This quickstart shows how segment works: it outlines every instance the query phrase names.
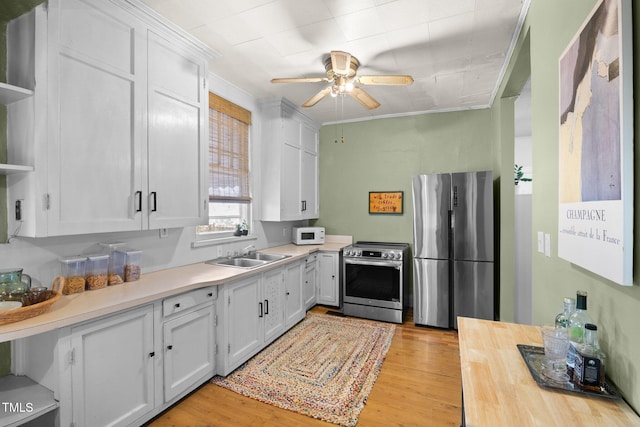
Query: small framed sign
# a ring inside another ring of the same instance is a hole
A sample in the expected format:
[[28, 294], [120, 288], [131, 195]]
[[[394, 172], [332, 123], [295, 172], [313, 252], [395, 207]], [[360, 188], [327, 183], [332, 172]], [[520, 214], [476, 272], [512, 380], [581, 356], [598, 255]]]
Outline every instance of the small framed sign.
[[403, 191], [395, 191], [391, 192], [369, 192], [369, 214], [403, 214]]

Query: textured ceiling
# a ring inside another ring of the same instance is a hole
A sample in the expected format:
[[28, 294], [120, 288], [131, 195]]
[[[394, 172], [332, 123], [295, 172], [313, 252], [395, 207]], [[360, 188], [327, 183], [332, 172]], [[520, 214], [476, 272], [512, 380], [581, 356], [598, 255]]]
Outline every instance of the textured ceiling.
[[367, 110], [351, 97], [326, 98], [304, 112], [322, 123], [426, 112], [482, 108], [491, 104], [530, 0], [141, 0], [145, 4], [218, 52], [221, 56], [210, 62], [210, 72], [240, 88], [257, 98], [284, 97], [300, 106], [328, 83], [271, 84], [270, 79], [280, 77], [324, 77], [324, 60], [332, 50], [344, 50], [357, 57], [361, 64], [357, 75], [396, 74], [410, 74], [414, 79], [412, 86], [360, 86], [382, 104], [376, 110]]

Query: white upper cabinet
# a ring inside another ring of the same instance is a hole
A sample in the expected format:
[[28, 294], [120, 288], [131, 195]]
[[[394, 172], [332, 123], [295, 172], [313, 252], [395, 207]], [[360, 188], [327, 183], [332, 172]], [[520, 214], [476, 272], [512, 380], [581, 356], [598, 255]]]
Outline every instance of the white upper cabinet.
[[303, 114], [292, 104], [284, 99], [266, 101], [262, 103], [263, 125], [262, 144], [262, 221], [286, 221], [318, 218], [319, 213], [318, 194], [318, 147], [319, 125]]
[[[126, 1], [74, 0], [50, 0], [47, 6], [38, 7], [32, 16], [15, 23], [17, 29], [9, 34], [8, 46], [21, 46], [25, 34], [33, 33], [34, 47], [30, 49], [31, 61], [9, 57], [8, 62], [16, 61], [37, 82], [31, 102], [35, 112], [29, 117], [28, 109], [17, 107], [9, 112], [9, 133], [8, 150], [12, 163], [35, 166], [32, 174], [12, 177], [8, 182], [9, 232], [18, 229], [18, 234], [33, 237], [119, 231], [129, 231], [192, 225], [207, 222], [208, 208], [205, 180], [207, 133], [207, 114], [206, 53], [162, 26]], [[21, 220], [15, 218], [14, 207], [17, 200], [23, 201]], [[10, 131], [15, 123], [27, 124], [33, 131]]]

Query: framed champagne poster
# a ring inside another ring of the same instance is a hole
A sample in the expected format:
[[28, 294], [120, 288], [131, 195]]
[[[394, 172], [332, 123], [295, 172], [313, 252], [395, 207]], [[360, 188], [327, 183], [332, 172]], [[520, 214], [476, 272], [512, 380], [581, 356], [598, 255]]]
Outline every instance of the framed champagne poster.
[[600, 0], [559, 59], [559, 205], [558, 256], [621, 285], [633, 285], [633, 132], [632, 41], [631, 0]]

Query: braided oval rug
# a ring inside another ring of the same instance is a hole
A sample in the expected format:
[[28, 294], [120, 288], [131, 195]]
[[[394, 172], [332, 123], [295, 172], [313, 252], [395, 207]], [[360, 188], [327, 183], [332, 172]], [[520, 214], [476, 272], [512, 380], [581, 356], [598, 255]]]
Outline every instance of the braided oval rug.
[[285, 409], [343, 426], [354, 426], [379, 373], [395, 332], [395, 325], [379, 322], [312, 313], [308, 313], [305, 319], [242, 366], [226, 377], [217, 376], [212, 379], [213, 383], [248, 397]]

